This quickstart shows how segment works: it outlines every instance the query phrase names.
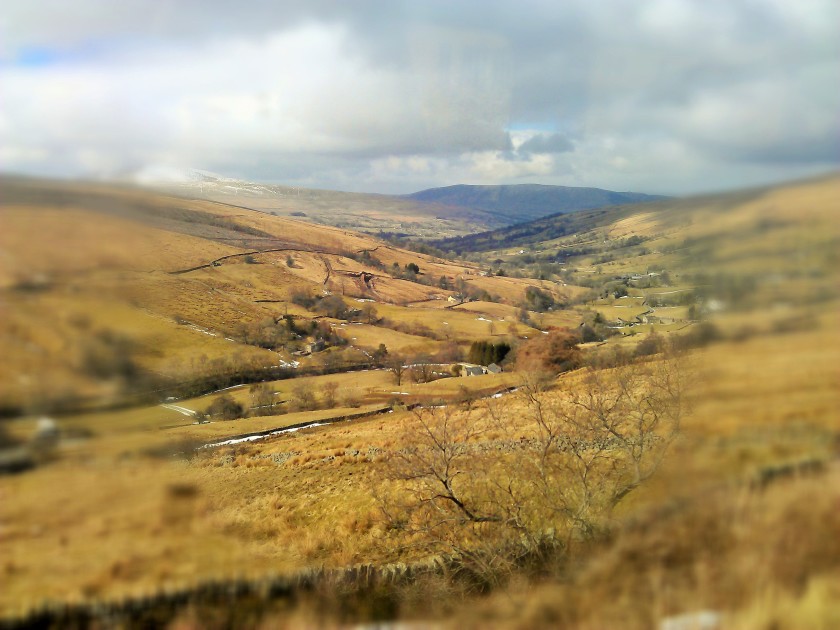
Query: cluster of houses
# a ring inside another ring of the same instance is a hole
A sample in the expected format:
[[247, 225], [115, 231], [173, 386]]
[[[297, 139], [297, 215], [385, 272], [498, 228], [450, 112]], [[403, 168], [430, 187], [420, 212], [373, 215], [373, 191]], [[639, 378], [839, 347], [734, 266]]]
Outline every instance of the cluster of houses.
[[613, 328], [631, 327], [640, 324], [674, 324], [677, 320], [672, 317], [662, 317], [655, 315], [653, 309], [648, 310], [639, 314], [632, 318], [616, 318], [617, 326], [610, 326]]

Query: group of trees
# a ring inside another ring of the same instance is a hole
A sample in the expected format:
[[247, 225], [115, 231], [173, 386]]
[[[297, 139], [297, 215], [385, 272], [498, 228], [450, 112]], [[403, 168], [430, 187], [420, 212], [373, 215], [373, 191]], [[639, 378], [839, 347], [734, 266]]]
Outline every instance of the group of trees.
[[420, 354], [410, 358], [397, 353], [389, 353], [382, 343], [379, 350], [381, 358], [380, 364], [392, 374], [395, 385], [400, 385], [408, 376], [415, 382], [429, 382], [442, 377], [443, 373], [441, 367], [447, 364], [455, 363], [462, 360], [462, 351], [456, 342], [451, 342], [443, 345], [435, 354]]
[[267, 317], [255, 322], [242, 322], [238, 324], [233, 334], [234, 338], [243, 343], [269, 349], [274, 349], [287, 346], [291, 342], [297, 339], [305, 331], [299, 330], [292, 318], [285, 318], [276, 319], [272, 317]]
[[203, 413], [208, 417], [220, 420], [232, 420], [244, 417], [246, 411], [244, 406], [233, 398], [230, 394], [223, 394], [213, 400]]
[[468, 362], [487, 366], [492, 363], [500, 363], [506, 358], [512, 347], [506, 342], [495, 343], [486, 341], [476, 341], [471, 344], [467, 359]]
[[[198, 419], [211, 418], [218, 420], [232, 420], [252, 416], [280, 415], [292, 411], [310, 411], [322, 408], [331, 409], [339, 405], [338, 395], [339, 385], [334, 381], [328, 381], [320, 386], [317, 393], [309, 386], [301, 384], [294, 387], [289, 395], [285, 397], [280, 396], [269, 383], [254, 383], [249, 388], [250, 407], [247, 407], [228, 393], [216, 397], [204, 411], [198, 414]], [[354, 401], [344, 400], [347, 405], [354, 405]]]
[[525, 298], [523, 307], [530, 311], [543, 312], [547, 311], [555, 306], [555, 300], [551, 294], [536, 287], [528, 286], [525, 291]]
[[297, 290], [292, 293], [291, 298], [293, 303], [315, 312], [321, 315], [337, 319], [349, 319], [352, 312], [344, 301], [340, 296], [330, 294], [326, 295], [317, 295], [305, 290]]
[[[338, 335], [327, 322], [315, 320], [299, 320], [290, 315], [285, 315], [279, 318], [267, 317], [255, 322], [243, 322], [238, 325], [233, 333], [234, 338], [243, 343], [273, 350], [284, 348], [292, 351], [300, 349], [303, 338], [308, 337], [321, 338], [330, 345], [342, 345], [346, 342]], [[341, 302], [340, 306], [332, 301], [321, 300], [318, 304], [323, 306], [325, 310], [329, 308], [337, 309], [346, 308], [344, 302], [337, 298]]]

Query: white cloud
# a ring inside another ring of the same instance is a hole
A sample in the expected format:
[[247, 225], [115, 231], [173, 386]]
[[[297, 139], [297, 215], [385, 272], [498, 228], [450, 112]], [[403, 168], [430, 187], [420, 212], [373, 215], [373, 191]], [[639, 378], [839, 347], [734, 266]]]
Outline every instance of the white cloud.
[[127, 0], [116, 5], [99, 0], [10, 0], [0, 12], [0, 168], [25, 172], [73, 175], [113, 174], [155, 163], [200, 168], [240, 177], [325, 187], [401, 191], [432, 185], [531, 181], [667, 192], [704, 190], [742, 179], [745, 183], [838, 166], [840, 51], [838, 8], [829, 0], [751, 2], [747, 0], [612, 2], [535, 3], [527, 12], [511, 1], [478, 5], [443, 2], [342, 3], [329, 0], [253, 0], [236, 12], [217, 0], [150, 3]]

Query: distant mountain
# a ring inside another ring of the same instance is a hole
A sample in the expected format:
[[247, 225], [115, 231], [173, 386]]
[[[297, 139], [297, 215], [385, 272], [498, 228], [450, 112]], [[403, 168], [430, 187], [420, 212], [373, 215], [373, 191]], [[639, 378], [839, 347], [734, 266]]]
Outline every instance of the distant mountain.
[[236, 179], [203, 170], [152, 165], [125, 176], [125, 182], [192, 199], [204, 199], [255, 210], [280, 216], [290, 216], [302, 220], [374, 234], [396, 235], [422, 239], [439, 238], [472, 233], [509, 225], [494, 214], [478, 209], [417, 201], [399, 196], [311, 189], [274, 184], [266, 184]]
[[516, 185], [457, 185], [420, 191], [404, 197], [417, 201], [430, 202], [485, 211], [494, 215], [505, 224], [512, 225], [559, 213], [566, 213], [595, 208], [661, 200], [668, 197], [629, 192], [618, 192], [595, 188], [558, 186], [531, 184]]
[[[828, 199], [831, 195], [821, 191], [836, 191], [840, 185], [840, 174], [833, 173], [802, 180], [719, 193], [712, 193], [680, 198], [653, 198], [653, 202], [605, 206], [573, 212], [561, 212], [497, 229], [460, 236], [431, 240], [430, 244], [443, 250], [463, 254], [469, 252], [482, 252], [523, 247], [540, 249], [551, 243], [550, 247], [556, 247], [558, 240], [575, 236], [607, 242], [604, 238], [615, 238], [615, 234], [637, 234], [645, 231], [677, 234], [694, 223], [708, 222], [720, 226], [720, 215], [731, 215], [736, 207], [742, 212], [757, 200], [784, 191], [813, 188]], [[749, 225], [754, 233], [741, 236], [751, 238], [765, 233], [775, 224], [769, 209], [743, 220], [743, 226]], [[632, 228], [633, 222], [627, 223], [616, 232], [611, 231], [622, 221], [632, 217], [646, 217]], [[696, 237], [697, 230], [689, 236]]]
[[426, 240], [468, 235], [531, 221], [548, 215], [663, 199], [657, 196], [597, 189], [528, 184], [522, 185], [479, 186], [463, 185], [429, 189], [403, 196], [321, 190], [246, 181], [194, 168], [180, 168], [163, 165], [150, 165], [126, 175], [123, 181], [191, 199], [204, 199], [318, 223], [375, 234], [403, 236]]
[[[591, 230], [611, 224], [623, 217], [629, 216], [638, 210], [636, 206], [624, 205], [553, 214], [530, 221], [507, 226], [499, 229], [451, 238], [440, 239], [431, 241], [434, 246], [446, 251], [453, 251], [461, 255], [467, 252], [478, 252], [495, 250], [513, 247], [529, 246], [539, 243], [572, 235], [585, 233]], [[641, 206], [641, 208], [650, 208], [650, 206]]]

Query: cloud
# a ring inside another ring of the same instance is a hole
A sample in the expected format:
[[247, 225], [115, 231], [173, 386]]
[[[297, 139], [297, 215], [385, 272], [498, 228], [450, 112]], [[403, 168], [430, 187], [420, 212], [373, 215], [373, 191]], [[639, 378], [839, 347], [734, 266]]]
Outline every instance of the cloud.
[[837, 167], [840, 100], [835, 86], [840, 77], [840, 16], [833, 0], [768, 1], [728, 0], [653, 0], [643, 3], [614, 0], [593, 6], [585, 1], [516, 3], [307, 0], [253, 0], [234, 12], [220, 0], [168, 2], [81, 0], [9, 0], [0, 11], [0, 168], [56, 175], [112, 175], [156, 163], [208, 169], [238, 177], [338, 188], [409, 191], [416, 186], [464, 182], [525, 181], [626, 188], [659, 192], [691, 192], [717, 187], [719, 182], [767, 180]]
[[524, 142], [518, 148], [518, 152], [525, 154], [532, 153], [564, 153], [574, 150], [574, 145], [568, 138], [561, 134], [537, 134]]

